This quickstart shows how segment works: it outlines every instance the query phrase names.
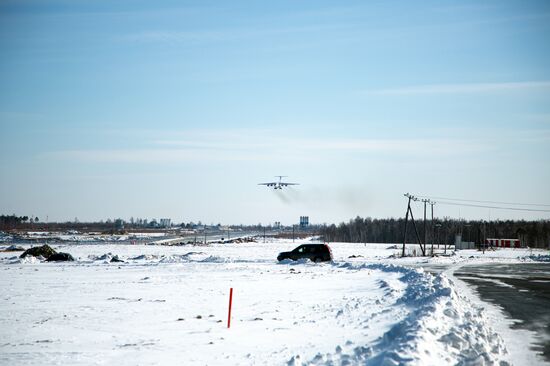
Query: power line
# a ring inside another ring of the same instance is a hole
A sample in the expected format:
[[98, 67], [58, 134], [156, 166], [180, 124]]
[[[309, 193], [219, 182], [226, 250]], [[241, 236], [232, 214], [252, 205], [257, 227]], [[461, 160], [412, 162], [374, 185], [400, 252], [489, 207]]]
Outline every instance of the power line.
[[419, 195], [415, 197], [417, 197], [421, 198], [438, 199], [450, 201], [474, 202], [482, 203], [499, 204], [517, 205], [520, 206], [531, 206], [550, 207], [550, 204], [544, 204], [522, 203], [505, 202], [495, 201], [474, 200], [466, 199], [460, 199], [441, 197], [425, 196], [421, 196]]
[[497, 206], [479, 205], [462, 203], [450, 202], [441, 201], [437, 201], [438, 204], [448, 205], [461, 206], [473, 207], [484, 208], [498, 209], [507, 210], [521, 211], [540, 212], [550, 212], [550, 210], [536, 209], [523, 208], [505, 207]]

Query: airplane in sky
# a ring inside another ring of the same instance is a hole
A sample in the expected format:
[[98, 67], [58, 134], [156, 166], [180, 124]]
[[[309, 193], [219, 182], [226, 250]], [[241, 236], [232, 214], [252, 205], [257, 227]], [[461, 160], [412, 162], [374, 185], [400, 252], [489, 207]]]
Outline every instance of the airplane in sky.
[[299, 183], [282, 182], [282, 178], [287, 176], [274, 176], [279, 178], [279, 180], [275, 182], [260, 183], [257, 185], [265, 185], [269, 187], [273, 187], [273, 189], [281, 189], [281, 191], [283, 187], [286, 187], [292, 185], [299, 185]]

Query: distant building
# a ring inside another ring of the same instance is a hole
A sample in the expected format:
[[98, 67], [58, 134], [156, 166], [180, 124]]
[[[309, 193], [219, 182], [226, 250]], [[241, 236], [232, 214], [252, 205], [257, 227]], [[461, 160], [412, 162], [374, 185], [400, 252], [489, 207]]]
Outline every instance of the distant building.
[[300, 226], [301, 228], [305, 228], [309, 226], [309, 216], [300, 216]]
[[274, 228], [276, 229], [280, 229], [281, 225], [282, 224], [278, 221], [274, 222]]
[[476, 247], [474, 242], [466, 242], [462, 241], [462, 236], [461, 234], [457, 234], [456, 236], [455, 234], [455, 249], [458, 250], [471, 249], [475, 249]]
[[518, 248], [522, 247], [522, 243], [521, 243], [520, 239], [507, 239], [487, 238], [485, 244], [489, 247], [495, 247], [514, 248]]
[[116, 229], [119, 230], [123, 230], [124, 228], [124, 222], [123, 220], [119, 218], [114, 221]]
[[160, 221], [160, 226], [163, 227], [168, 228], [166, 227], [171, 227], [171, 219], [165, 218], [161, 218]]

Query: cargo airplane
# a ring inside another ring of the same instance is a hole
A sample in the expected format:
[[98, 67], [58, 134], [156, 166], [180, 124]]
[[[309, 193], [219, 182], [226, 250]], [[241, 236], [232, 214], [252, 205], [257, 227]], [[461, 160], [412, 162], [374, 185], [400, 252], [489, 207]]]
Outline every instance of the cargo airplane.
[[274, 182], [260, 183], [257, 185], [265, 185], [269, 187], [274, 187], [272, 188], [276, 190], [278, 189], [282, 190], [283, 187], [286, 187], [292, 185], [299, 185], [299, 183], [282, 182], [282, 178], [287, 176], [274, 176], [279, 178], [279, 180]]

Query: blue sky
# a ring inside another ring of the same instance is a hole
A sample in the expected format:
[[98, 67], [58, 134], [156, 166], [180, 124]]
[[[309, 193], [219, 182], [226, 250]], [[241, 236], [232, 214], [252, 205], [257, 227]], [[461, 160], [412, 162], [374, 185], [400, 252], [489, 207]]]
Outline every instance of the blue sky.
[[[3, 1], [0, 5], [0, 199], [2, 213], [33, 215], [52, 220], [146, 217], [212, 223], [295, 223], [300, 215], [309, 215], [313, 222], [339, 222], [355, 216], [401, 217], [406, 209], [403, 193], [497, 201], [550, 203], [550, 4], [546, 1], [279, 1], [275, 2], [227, 1], [81, 1]], [[439, 205], [435, 215], [472, 218], [550, 218], [550, 214], [482, 209]], [[280, 195], [256, 184], [276, 175], [287, 175], [302, 185]]]

